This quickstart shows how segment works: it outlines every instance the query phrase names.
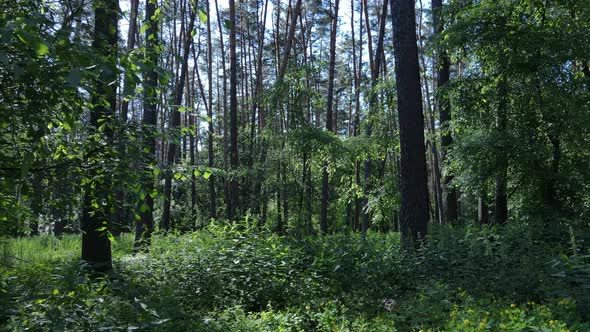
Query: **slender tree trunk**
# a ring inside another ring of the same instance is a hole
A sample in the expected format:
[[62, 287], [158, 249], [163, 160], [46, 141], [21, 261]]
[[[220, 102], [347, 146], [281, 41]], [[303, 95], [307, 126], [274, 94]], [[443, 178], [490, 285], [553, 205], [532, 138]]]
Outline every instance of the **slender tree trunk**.
[[[330, 54], [328, 88], [326, 122], [326, 130], [332, 132], [333, 130], [333, 110], [334, 84], [336, 53], [336, 40], [338, 24], [338, 18], [339, 0], [335, 0], [332, 18], [332, 26], [330, 38]], [[320, 227], [322, 234], [326, 234], [328, 230], [328, 216], [329, 194], [329, 178], [327, 169], [328, 163], [324, 160], [322, 179], [322, 198], [320, 222]]]
[[[451, 113], [449, 101], [443, 94], [440, 89], [446, 85], [450, 77], [450, 60], [445, 50], [437, 50], [436, 65], [437, 71], [436, 102], [438, 107], [439, 113], [441, 140], [441, 148], [442, 152], [441, 157], [443, 165], [447, 157], [448, 151], [451, 146], [453, 141], [450, 128]], [[457, 191], [452, 183], [453, 175], [445, 168], [443, 180], [443, 191], [447, 193], [444, 202], [444, 214], [446, 223], [454, 223], [458, 220]], [[434, 34], [441, 35], [444, 31], [444, 23], [442, 17], [442, 0], [432, 0]]]
[[[90, 114], [90, 125], [95, 129], [99, 140], [109, 146], [113, 144], [113, 135], [112, 122], [115, 115], [116, 105], [116, 85], [110, 83], [117, 81], [117, 42], [119, 5], [117, 0], [97, 0], [94, 5], [95, 11], [95, 25], [93, 47], [104, 63], [104, 68], [96, 79], [93, 101], [94, 106]], [[93, 183], [85, 186], [83, 211], [81, 219], [82, 237], [82, 258], [94, 271], [106, 271], [112, 269], [111, 244], [108, 236], [110, 208], [108, 193], [111, 188], [111, 176], [106, 168], [99, 171], [97, 164], [87, 172], [89, 177]], [[110, 161], [110, 153], [107, 149], [102, 155], [95, 157]], [[98, 130], [102, 124], [106, 124], [104, 133]]]
[[[372, 55], [370, 29], [368, 21], [368, 10], [365, 6], [365, 16], [367, 24], [369, 52], [369, 56], [372, 60], [370, 61], [371, 65], [371, 90], [369, 93], [369, 112], [366, 130], [367, 137], [371, 137], [372, 133], [372, 118], [378, 106], [377, 92], [375, 90], [378, 82], [382, 57], [385, 29], [385, 24], [387, 17], [387, 1], [384, 0], [380, 20], [380, 28], [376, 53]], [[371, 174], [371, 160], [367, 159], [364, 163], [363, 186], [363, 205], [365, 205], [365, 209], [368, 203], [369, 185]], [[364, 239], [365, 238], [369, 225], [369, 216], [366, 210], [364, 210], [362, 216], [361, 233]]]
[[[498, 150], [496, 164], [497, 162], [496, 184], [495, 193], [495, 205], [494, 222], [497, 224], [506, 224], [508, 219], [507, 194], [507, 188], [508, 176], [507, 172], [508, 168], [508, 161], [505, 149], [501, 146]], [[496, 117], [496, 129], [501, 138], [506, 134], [508, 124], [507, 113], [507, 85], [506, 78], [502, 76], [499, 78], [498, 85], [498, 105]]]
[[414, 0], [391, 0], [393, 17], [395, 67], [395, 73], [397, 85], [397, 99], [400, 132], [401, 160], [400, 176], [401, 206], [400, 219], [403, 247], [409, 249], [419, 244], [420, 240], [426, 236], [429, 217], [429, 205], [424, 138], [424, 126], [416, 34], [415, 5]]
[[[351, 2], [352, 9], [351, 7], [351, 27], [353, 38], [353, 49], [354, 47], [353, 56], [354, 64], [355, 104], [354, 129], [354, 136], [360, 136], [360, 114], [361, 110], [360, 105], [360, 85], [362, 73], [363, 43], [363, 22], [362, 17], [363, 7], [363, 3], [360, 1], [359, 32], [359, 47], [358, 65], [356, 58], [356, 51], [354, 35], [354, 1]], [[359, 230], [360, 224], [360, 218], [362, 206], [362, 200], [357, 197], [355, 200], [354, 225], [353, 230]], [[355, 163], [355, 182], [357, 187], [361, 188], [360, 171], [360, 163], [357, 159]]]
[[441, 224], [445, 222], [445, 218], [443, 204], [443, 193], [441, 183], [441, 176], [439, 156], [436, 138], [435, 111], [431, 102], [431, 97], [428, 79], [426, 74], [428, 70], [425, 59], [422, 38], [422, 12], [423, 10], [422, 1], [420, 0], [420, 10], [421, 10], [419, 26], [419, 50], [420, 60], [422, 67], [423, 86], [426, 97], [426, 103], [428, 114], [429, 125], [427, 126], [430, 132], [431, 152], [431, 161], [433, 189], [435, 200], [435, 216], [437, 221]]
[[142, 188], [140, 196], [141, 201], [140, 210], [140, 218], [136, 222], [134, 252], [149, 251], [154, 222], [153, 212], [154, 208], [154, 202], [152, 194], [154, 190], [154, 177], [151, 168], [157, 165], [156, 146], [157, 116], [157, 96], [158, 75], [156, 71], [159, 55], [156, 49], [159, 42], [158, 33], [158, 22], [153, 17], [157, 8], [156, 2], [150, 0], [146, 0], [146, 23], [147, 27], [146, 32], [146, 58], [149, 64], [148, 69], [143, 73], [144, 81], [144, 87], [143, 96], [144, 102], [143, 117], [142, 121], [143, 125], [143, 132], [144, 150], [141, 179]]
[[188, 61], [192, 40], [190, 33], [193, 29], [196, 12], [198, 9], [194, 8], [190, 14], [190, 19], [188, 32], [184, 34], [185, 39], [183, 42], [184, 47], [181, 62], [180, 77], [174, 92], [174, 103], [169, 127], [171, 138], [168, 148], [166, 159], [167, 168], [164, 173], [165, 174], [164, 191], [164, 203], [161, 227], [166, 233], [169, 229], [171, 224], [170, 211], [172, 196], [172, 176], [174, 163], [177, 159], [178, 144], [179, 140], [178, 130], [180, 126], [181, 115], [178, 107], [182, 104], [182, 98], [188, 70]]
[[282, 81], [284, 77], [289, 60], [293, 41], [297, 24], [297, 19], [301, 12], [302, 0], [297, 0], [295, 7], [291, 15], [291, 24], [290, 22], [287, 38], [285, 42], [285, 46], [281, 62], [279, 68], [278, 73], [278, 77], [277, 81]]
[[[239, 165], [237, 140], [238, 138], [238, 132], [237, 87], [238, 83], [237, 78], [237, 69], [236, 36], [236, 9], [235, 0], [229, 0], [229, 6], [230, 42], [230, 126], [230, 168], [232, 172], [237, 172]], [[231, 220], [235, 221], [239, 203], [239, 191], [237, 175], [233, 173], [230, 182], [230, 195], [231, 207], [229, 216]]]
[[[258, 112], [259, 122], [262, 117], [263, 108], [262, 105], [263, 81], [263, 59], [264, 41], [266, 21], [266, 17], [268, 6], [268, 0], [264, 0], [263, 18], [258, 37], [258, 50], [256, 62], [256, 79], [254, 93], [252, 100], [251, 120], [250, 122], [251, 130], [250, 134], [251, 154], [252, 152], [250, 168], [254, 167], [254, 160], [256, 152], [255, 143], [256, 121], [256, 113]], [[253, 181], [251, 209], [254, 214], [258, 214], [260, 211], [260, 203], [261, 179], [256, 176]], [[261, 147], [262, 143], [258, 145]]]
[[[126, 150], [126, 137], [125, 133], [128, 116], [129, 105], [129, 101], [133, 93], [133, 89], [131, 81], [131, 73], [126, 72], [124, 76], [123, 91], [121, 101], [120, 118], [121, 124], [118, 136], [118, 151], [120, 160], [125, 160]], [[112, 224], [111, 228], [114, 235], [120, 234], [125, 226], [125, 221], [127, 218], [125, 203], [127, 200], [127, 194], [124, 181], [115, 178], [115, 192], [114, 211], [112, 214]], [[133, 50], [135, 46], [139, 0], [130, 0], [130, 18], [127, 42], [127, 51], [128, 55]], [[124, 162], [119, 169], [124, 172], [129, 166]]]
[[[208, 165], [210, 168], [214, 168], [214, 136], [213, 113], [213, 75], [212, 71], [213, 65], [213, 56], [212, 51], [213, 47], [212, 42], [210, 2], [207, 0], [207, 55], [208, 67], [207, 71], [208, 77], [208, 106], [207, 111], [208, 121]], [[209, 179], [209, 201], [210, 205], [209, 214], [209, 218], [216, 219], [216, 209], [215, 175], [211, 175]]]
[[483, 191], [480, 195], [478, 199], [478, 223], [481, 225], [488, 224], [489, 222], [489, 209], [487, 203], [487, 199], [485, 191]]

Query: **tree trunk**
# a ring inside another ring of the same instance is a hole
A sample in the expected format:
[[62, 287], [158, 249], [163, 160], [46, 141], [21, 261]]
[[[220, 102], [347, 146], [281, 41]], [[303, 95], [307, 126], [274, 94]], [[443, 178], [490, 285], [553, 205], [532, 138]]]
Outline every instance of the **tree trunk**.
[[179, 138], [178, 131], [180, 124], [181, 117], [179, 107], [182, 102], [182, 98], [184, 91], [184, 87], [188, 70], [188, 59], [192, 42], [191, 32], [194, 27], [194, 22], [197, 8], [194, 8], [190, 14], [190, 19], [189, 26], [185, 35], [183, 54], [181, 61], [180, 77], [175, 88], [174, 102], [169, 129], [171, 137], [166, 157], [166, 164], [167, 168], [164, 173], [165, 174], [164, 193], [164, 201], [163, 214], [161, 223], [161, 227], [166, 233], [169, 229], [171, 224], [170, 211], [172, 196], [172, 180], [173, 166], [177, 158]]
[[487, 199], [485, 191], [481, 193], [478, 199], [478, 223], [481, 225], [488, 224], [489, 222], [489, 211], [487, 203]]
[[[210, 4], [207, 0], [207, 49], [208, 47], [207, 54], [208, 67], [207, 71], [208, 77], [208, 105], [207, 114], [209, 122], [208, 123], [208, 165], [210, 168], [214, 168], [214, 142], [213, 107], [213, 77], [212, 70], [213, 64], [212, 45], [211, 18]], [[212, 220], [216, 218], [216, 204], [215, 181], [215, 176], [214, 174], [209, 177], [209, 203], [210, 203], [209, 216]]]
[[[95, 129], [99, 140], [108, 147], [112, 145], [113, 137], [112, 121], [115, 115], [116, 105], [116, 85], [110, 84], [117, 80], [117, 41], [119, 4], [117, 0], [97, 0], [95, 4], [95, 26], [93, 47], [104, 63], [104, 68], [96, 79], [93, 101], [94, 106], [90, 114], [90, 126]], [[94, 165], [88, 172], [88, 176], [94, 183], [85, 185], [84, 202], [81, 219], [82, 237], [82, 258], [93, 271], [106, 271], [112, 268], [111, 246], [108, 234], [110, 209], [108, 195], [111, 188], [111, 177], [109, 173], [109, 168], [98, 169], [98, 165]], [[112, 159], [108, 150], [102, 154], [95, 157], [104, 160]], [[106, 124], [105, 130], [101, 132], [98, 127]]]
[[[326, 122], [326, 130], [332, 132], [334, 127], [333, 120], [333, 109], [334, 86], [336, 47], [336, 40], [338, 24], [338, 18], [339, 0], [335, 0], [334, 9], [332, 17], [332, 26], [330, 38], [330, 53], [328, 87]], [[329, 178], [327, 169], [328, 163], [324, 160], [322, 180], [322, 198], [320, 222], [320, 227], [322, 234], [326, 234], [328, 230], [328, 219], [329, 191]]]
[[[441, 140], [441, 160], [444, 165], [449, 149], [453, 141], [450, 128], [451, 113], [449, 101], [440, 90], [449, 81], [450, 75], [450, 59], [444, 50], [439, 49], [436, 53], [436, 66], [437, 72], [436, 97], [436, 101], [439, 113]], [[456, 189], [452, 183], [453, 179], [453, 175], [449, 173], [448, 169], [444, 169], [443, 190], [446, 194], [444, 202], [444, 209], [445, 223], [454, 223], [458, 220], [457, 203], [457, 194]], [[442, 17], [442, 0], [432, 0], [433, 21], [434, 33], [440, 36], [444, 31], [444, 23]]]
[[154, 178], [151, 167], [157, 165], [156, 146], [157, 122], [157, 95], [158, 75], [156, 71], [159, 56], [156, 48], [158, 44], [158, 22], [153, 17], [156, 10], [156, 3], [150, 0], [146, 0], [146, 46], [147, 60], [150, 65], [147, 70], [143, 73], [144, 81], [144, 93], [143, 91], [144, 106], [142, 123], [144, 132], [143, 137], [145, 151], [143, 157], [144, 159], [142, 165], [143, 172], [141, 176], [142, 192], [139, 197], [144, 197], [140, 206], [140, 218], [136, 222], [134, 251], [148, 251], [150, 245], [154, 222], [153, 214], [154, 202], [152, 195], [154, 188]]
[[397, 86], [397, 101], [400, 131], [401, 163], [400, 176], [401, 203], [400, 220], [403, 247], [409, 249], [419, 244], [420, 240], [426, 236], [429, 216], [429, 205], [424, 138], [424, 126], [416, 34], [415, 27], [415, 2], [411, 0], [391, 0], [393, 15], [395, 70]]
[[[375, 90], [378, 82], [382, 57], [385, 29], [385, 24], [387, 17], [387, 1], [384, 1], [381, 13], [380, 22], [380, 27], [377, 46], [376, 53], [372, 55], [371, 39], [367, 4], [365, 0], [365, 16], [367, 27], [369, 54], [371, 68], [371, 90], [369, 93], [369, 112], [366, 130], [367, 137], [371, 137], [372, 133], [372, 118], [378, 106], [377, 94]], [[364, 161], [363, 188], [363, 204], [365, 208], [362, 215], [361, 233], [363, 238], [365, 237], [369, 226], [369, 216], [366, 210], [366, 207], [368, 203], [369, 185], [371, 174], [371, 161], [370, 158]]]
[[229, 0], [230, 45], [229, 43], [230, 51], [230, 170], [234, 172], [231, 177], [230, 182], [230, 199], [231, 203], [230, 214], [229, 213], [230, 220], [235, 221], [237, 210], [238, 212], [239, 196], [239, 191], [237, 175], [235, 174], [238, 170], [239, 165], [237, 141], [238, 141], [237, 87], [238, 83], [237, 78], [237, 70], [236, 37], [236, 11], [235, 0]]
[[[508, 218], [507, 197], [507, 177], [508, 161], [506, 151], [504, 146], [499, 146], [497, 153], [496, 162], [497, 166], [495, 196], [495, 205], [494, 222], [497, 224], [505, 224]], [[507, 90], [505, 77], [499, 77], [498, 88], [498, 105], [496, 117], [496, 129], [498, 132], [499, 137], [504, 137], [504, 134], [506, 134], [508, 121], [507, 116], [507, 105], [506, 96]]]

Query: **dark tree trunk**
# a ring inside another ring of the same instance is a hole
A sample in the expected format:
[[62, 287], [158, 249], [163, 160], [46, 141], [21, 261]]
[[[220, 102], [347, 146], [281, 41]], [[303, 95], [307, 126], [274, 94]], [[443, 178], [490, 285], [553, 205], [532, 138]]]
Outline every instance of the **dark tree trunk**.
[[[207, 115], [209, 119], [208, 126], [208, 165], [210, 168], [214, 168], [214, 146], [213, 142], [214, 136], [213, 113], [213, 81], [212, 66], [213, 68], [212, 41], [211, 22], [209, 18], [207, 21], [207, 55], [208, 67], [207, 71], [208, 77], [208, 104]], [[216, 204], [215, 181], [215, 175], [211, 175], [209, 179], [209, 217], [213, 219], [216, 218]], [[210, 4], [207, 0], [207, 15], [210, 19]]]
[[[237, 69], [236, 36], [236, 11], [235, 0], [229, 0], [229, 9], [230, 39], [229, 43], [230, 51], [230, 169], [235, 172], [237, 172], [239, 166], [238, 151], [238, 132], [237, 87], [238, 83], [237, 78]], [[230, 189], [229, 187], [231, 205], [229, 217], [234, 221], [237, 216], [236, 214], [239, 209], [239, 189], [237, 175], [233, 173], [230, 182]]]
[[169, 129], [171, 137], [166, 157], [166, 164], [167, 168], [164, 173], [165, 174], [164, 193], [164, 201], [163, 214], [161, 223], [161, 227], [166, 233], [169, 229], [171, 224], [170, 211], [172, 196], [172, 177], [173, 165], [177, 159], [178, 145], [180, 138], [178, 131], [180, 126], [181, 118], [179, 107], [181, 105], [185, 82], [188, 71], [188, 59], [193, 38], [190, 33], [193, 29], [197, 8], [193, 8], [190, 17], [189, 26], [184, 35], [185, 39], [183, 42], [184, 47], [180, 72], [180, 77], [175, 88], [174, 102]]
[[399, 117], [401, 157], [400, 181], [401, 201], [400, 222], [403, 246], [408, 249], [418, 245], [418, 241], [426, 237], [429, 214], [429, 203], [424, 138], [424, 126], [416, 34], [415, 27], [415, 4], [413, 0], [391, 0], [393, 17], [395, 67], [395, 73], [397, 85], [397, 102]]
[[487, 203], [487, 198], [485, 192], [479, 196], [478, 201], [478, 220], [477, 220], [480, 225], [487, 224], [489, 223], [489, 209]]
[[[441, 154], [442, 164], [444, 165], [449, 149], [453, 141], [450, 128], [451, 113], [448, 98], [445, 98], [440, 89], [446, 85], [450, 78], [450, 60], [445, 50], [438, 49], [436, 59], [436, 77], [437, 81], [436, 88], [436, 102], [439, 112], [441, 140]], [[444, 203], [444, 209], [445, 223], [454, 223], [458, 220], [457, 193], [456, 189], [452, 183], [453, 179], [453, 175], [449, 173], [448, 169], [445, 169], [443, 180], [443, 191], [447, 194]], [[434, 34], [441, 35], [444, 31], [444, 23], [442, 17], [442, 0], [432, 0]]]
[[[338, 18], [339, 0], [335, 0], [334, 11], [332, 17], [332, 26], [330, 38], [330, 53], [328, 87], [326, 122], [326, 130], [331, 132], [334, 130], [333, 117], [334, 80], [335, 72], [336, 50], [336, 41], [338, 22]], [[326, 234], [328, 230], [328, 216], [329, 194], [329, 178], [327, 170], [327, 162], [325, 161], [323, 166], [322, 183], [322, 199], [320, 221], [320, 227], [322, 234]]]
[[[353, 132], [354, 130], [354, 136], [360, 136], [360, 114], [361, 110], [360, 103], [360, 84], [362, 76], [362, 70], [363, 44], [362, 40], [363, 32], [363, 23], [362, 19], [363, 7], [363, 3], [360, 2], [359, 36], [359, 41], [358, 45], [359, 50], [358, 63], [357, 63], [355, 42], [354, 35], [354, 0], [351, 4], [351, 27], [353, 38], [352, 37], [353, 47], [353, 61], [355, 93], [355, 111]], [[355, 200], [355, 208], [353, 224], [353, 229], [358, 230], [360, 226], [360, 218], [362, 206], [362, 200], [358, 196]], [[355, 161], [355, 182], [358, 187], [361, 187], [360, 172], [360, 161]]]
[[[367, 28], [369, 51], [371, 70], [371, 90], [369, 93], [369, 112], [366, 130], [367, 137], [371, 137], [372, 133], [372, 119], [378, 106], [377, 92], [375, 91], [378, 81], [381, 67], [385, 30], [385, 23], [387, 19], [387, 14], [388, 10], [387, 1], [383, 3], [380, 19], [380, 25], [376, 53], [372, 54], [371, 38], [368, 14], [368, 9], [366, 6], [366, 0], [365, 1], [365, 16]], [[363, 205], [366, 207], [368, 203], [369, 186], [372, 170], [372, 164], [370, 159], [364, 161], [363, 182]], [[362, 215], [361, 232], [362, 236], [365, 237], [369, 226], [369, 221], [370, 217], [366, 210], [364, 210]]]
[[[508, 176], [507, 172], [508, 168], [508, 158], [505, 147], [502, 145], [498, 147], [496, 159], [497, 171], [496, 176], [495, 199], [494, 222], [497, 224], [506, 224], [508, 219], [507, 194], [507, 188]], [[505, 137], [508, 125], [507, 112], [507, 105], [506, 96], [507, 90], [505, 77], [500, 77], [498, 84], [498, 102], [496, 118], [496, 129], [498, 132], [499, 137]]]
[[150, 65], [148, 70], [143, 73], [144, 81], [144, 90], [143, 95], [144, 103], [143, 118], [142, 120], [144, 133], [143, 138], [145, 151], [143, 157], [144, 158], [142, 168], [141, 183], [143, 188], [139, 198], [144, 197], [139, 208], [140, 210], [140, 219], [136, 221], [134, 252], [149, 250], [154, 221], [153, 214], [154, 202], [151, 194], [154, 190], [154, 178], [151, 167], [157, 165], [156, 146], [157, 116], [157, 92], [158, 76], [156, 69], [158, 62], [158, 54], [156, 50], [158, 43], [158, 22], [152, 18], [156, 10], [156, 3], [150, 0], [146, 0], [146, 22], [147, 26], [146, 35], [146, 46], [147, 60]]
[[31, 236], [39, 235], [39, 222], [41, 218], [43, 206], [43, 198], [44, 188], [42, 184], [43, 179], [40, 172], [35, 172], [33, 175], [32, 182], [30, 188], [32, 192], [31, 207], [32, 217], [30, 225]]
[[[99, 140], [111, 146], [113, 142], [113, 131], [112, 126], [116, 108], [116, 85], [110, 84], [117, 80], [117, 41], [119, 4], [117, 0], [99, 0], [94, 3], [95, 17], [93, 47], [104, 63], [104, 68], [96, 79], [93, 101], [94, 106], [90, 114], [90, 125], [97, 130], [96, 134]], [[81, 223], [82, 233], [82, 260], [86, 262], [93, 271], [106, 271], [112, 269], [111, 244], [108, 236], [110, 209], [108, 194], [111, 188], [111, 176], [107, 167], [99, 170], [97, 164], [88, 173], [88, 177], [94, 182], [85, 186]], [[109, 161], [111, 158], [109, 150], [94, 157]], [[106, 124], [104, 132], [98, 131], [99, 126]]]
[[[132, 84], [132, 73], [126, 72], [124, 76], [121, 102], [120, 117], [120, 127], [118, 130], [118, 135], [117, 144], [120, 163], [118, 169], [123, 175], [131, 166], [126, 157], [127, 145], [127, 138], [126, 134], [129, 105], [129, 101], [133, 94], [134, 90], [134, 84]], [[116, 236], [131, 227], [127, 222], [129, 215], [129, 209], [127, 209], [127, 203], [131, 196], [127, 189], [127, 184], [124, 178], [119, 177], [115, 177], [114, 182], [115, 193], [114, 206], [114, 210], [112, 214], [111, 232]], [[126, 51], [128, 55], [133, 50], [135, 46], [137, 27], [137, 18], [138, 14], [139, 0], [130, 0], [130, 20], [128, 32]], [[126, 68], [130, 67], [129, 63]]]

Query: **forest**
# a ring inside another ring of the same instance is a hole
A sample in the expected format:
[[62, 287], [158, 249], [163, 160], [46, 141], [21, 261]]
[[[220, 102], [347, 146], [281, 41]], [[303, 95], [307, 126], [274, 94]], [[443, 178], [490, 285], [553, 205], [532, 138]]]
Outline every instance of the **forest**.
[[590, 0], [0, 0], [0, 331], [590, 331]]

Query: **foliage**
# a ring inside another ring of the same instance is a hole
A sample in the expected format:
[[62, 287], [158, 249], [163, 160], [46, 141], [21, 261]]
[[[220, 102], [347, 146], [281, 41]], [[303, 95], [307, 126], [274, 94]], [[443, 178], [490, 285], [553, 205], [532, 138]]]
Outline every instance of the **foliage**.
[[[438, 227], [432, 230], [428, 245], [416, 256], [407, 256], [399, 252], [399, 237], [369, 232], [366, 240], [353, 236], [338, 235], [298, 239], [278, 236], [257, 223], [245, 222], [232, 226], [216, 223], [197, 233], [155, 237], [150, 254], [131, 255], [132, 240], [129, 235], [120, 236], [115, 247], [115, 271], [107, 276], [94, 276], [81, 273], [73, 254], [77, 250], [71, 238], [9, 240], [5, 243], [0, 301], [5, 309], [1, 319], [7, 329], [92, 330], [103, 328], [147, 328], [155, 330], [260, 331], [306, 331], [312, 329], [320, 331], [465, 330], [525, 330], [538, 329], [552, 331], [583, 330], [589, 327], [585, 309], [589, 299], [587, 291], [588, 265], [582, 240], [588, 235], [578, 230], [572, 237], [568, 228], [547, 230], [538, 227], [519, 225], [504, 228]], [[53, 256], [41, 256], [32, 262], [23, 247], [34, 253], [49, 244], [56, 250]], [[576, 256], [572, 252], [572, 242], [576, 247]]]

